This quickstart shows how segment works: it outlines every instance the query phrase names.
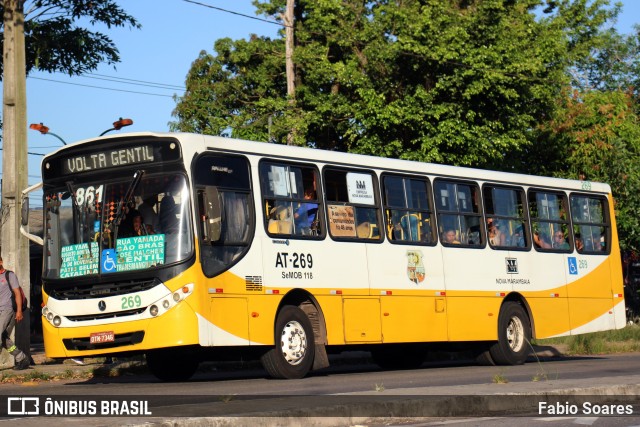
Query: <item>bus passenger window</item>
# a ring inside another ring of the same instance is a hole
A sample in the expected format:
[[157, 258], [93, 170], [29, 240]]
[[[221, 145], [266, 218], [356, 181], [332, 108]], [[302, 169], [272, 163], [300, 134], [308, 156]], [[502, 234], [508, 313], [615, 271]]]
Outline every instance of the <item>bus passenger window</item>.
[[391, 243], [430, 244], [434, 244], [431, 216], [431, 207], [429, 182], [421, 177], [409, 177], [384, 174], [383, 179], [383, 190], [385, 209], [387, 216], [387, 234]]
[[268, 234], [283, 235], [294, 238], [315, 238], [322, 237], [322, 224], [320, 212], [320, 202], [317, 192], [318, 175], [315, 167], [310, 166], [279, 163], [268, 161], [263, 161], [259, 165], [265, 218], [265, 227]]
[[568, 252], [572, 251], [572, 239], [570, 231], [567, 204], [567, 198], [565, 194], [561, 192], [553, 192], [538, 190], [529, 190], [529, 209], [533, 231], [532, 239], [534, 248], [538, 251], [547, 251]]
[[324, 184], [325, 194], [328, 202], [327, 211], [328, 230], [332, 237], [339, 240], [344, 239], [381, 240], [384, 232], [381, 226], [380, 216], [374, 173], [366, 171], [352, 171], [333, 169], [326, 169], [324, 173]]
[[436, 204], [438, 220], [438, 229], [444, 246], [455, 245], [470, 247], [483, 247], [485, 236], [482, 231], [482, 214], [480, 198], [480, 191], [477, 184], [473, 183], [452, 181], [437, 179], [434, 184], [434, 193], [440, 196], [436, 199]]
[[[524, 248], [528, 247], [528, 232], [529, 227], [525, 213], [526, 203], [524, 189], [517, 187], [506, 187], [489, 184], [485, 184], [483, 188], [485, 215], [486, 213], [486, 229], [489, 245], [495, 249], [501, 249]], [[538, 244], [536, 235], [533, 239], [534, 244]]]
[[611, 226], [608, 214], [608, 208], [606, 199], [600, 197], [581, 195], [571, 195], [570, 200], [571, 212], [573, 223], [573, 228], [575, 239], [575, 246], [578, 253], [608, 254], [610, 252]]

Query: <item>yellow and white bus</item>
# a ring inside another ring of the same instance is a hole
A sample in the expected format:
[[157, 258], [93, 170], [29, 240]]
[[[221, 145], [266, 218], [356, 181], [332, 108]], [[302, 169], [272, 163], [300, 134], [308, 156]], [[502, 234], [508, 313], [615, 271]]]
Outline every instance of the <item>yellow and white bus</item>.
[[410, 367], [422, 364], [426, 349], [453, 345], [475, 349], [483, 363], [522, 364], [530, 352], [529, 340], [621, 328], [626, 324], [620, 256], [610, 187], [602, 183], [556, 179], [374, 157], [192, 134], [132, 133], [77, 142], [44, 157], [42, 167], [44, 200], [43, 325], [46, 356], [56, 358], [144, 353], [151, 371], [162, 380], [188, 380], [202, 360], [257, 356], [273, 377], [298, 378], [328, 365], [328, 350], [367, 349], [382, 367]]

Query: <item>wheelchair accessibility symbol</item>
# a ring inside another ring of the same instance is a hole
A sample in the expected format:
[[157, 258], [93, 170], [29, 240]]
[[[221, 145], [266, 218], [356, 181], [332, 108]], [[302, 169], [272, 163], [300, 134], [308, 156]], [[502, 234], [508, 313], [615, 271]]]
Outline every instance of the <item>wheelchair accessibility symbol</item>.
[[116, 254], [115, 249], [107, 249], [102, 252], [101, 263], [101, 269], [102, 273], [109, 273], [117, 271], [116, 258]]
[[568, 257], [568, 264], [569, 274], [573, 275], [577, 275], [578, 273], [578, 269], [576, 257]]

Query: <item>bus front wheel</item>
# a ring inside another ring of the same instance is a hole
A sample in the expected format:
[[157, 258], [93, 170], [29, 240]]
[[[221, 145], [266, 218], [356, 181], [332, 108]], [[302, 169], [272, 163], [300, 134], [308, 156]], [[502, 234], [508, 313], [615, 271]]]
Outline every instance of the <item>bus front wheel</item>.
[[168, 382], [185, 381], [191, 378], [196, 371], [199, 365], [198, 359], [192, 354], [174, 349], [160, 349], [151, 351], [146, 353], [146, 358], [147, 366], [153, 375], [159, 379]]
[[262, 356], [261, 361], [263, 366], [270, 376], [274, 378], [295, 379], [304, 377], [312, 367], [315, 346], [313, 329], [310, 321], [306, 315], [298, 306], [284, 306], [277, 316], [275, 328], [275, 347]]
[[531, 330], [529, 319], [523, 307], [519, 304], [515, 302], [506, 302], [501, 308], [498, 320], [498, 342], [493, 345], [490, 349], [490, 356], [497, 365], [516, 365], [523, 364], [526, 360], [528, 356], [530, 348]]

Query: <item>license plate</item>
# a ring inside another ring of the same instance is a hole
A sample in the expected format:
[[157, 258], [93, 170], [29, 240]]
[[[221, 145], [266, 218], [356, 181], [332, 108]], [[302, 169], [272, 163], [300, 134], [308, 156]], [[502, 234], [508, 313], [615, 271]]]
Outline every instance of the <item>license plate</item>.
[[94, 333], [90, 334], [90, 343], [93, 344], [109, 342], [114, 342], [115, 338], [114, 332], [112, 331], [107, 331], [109, 332], [104, 332]]

